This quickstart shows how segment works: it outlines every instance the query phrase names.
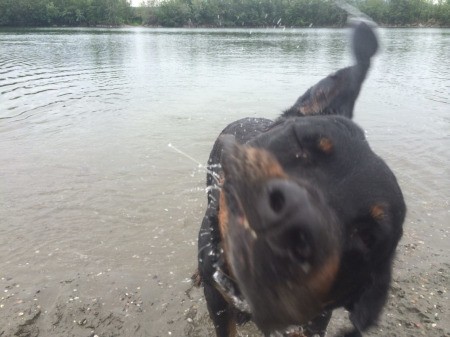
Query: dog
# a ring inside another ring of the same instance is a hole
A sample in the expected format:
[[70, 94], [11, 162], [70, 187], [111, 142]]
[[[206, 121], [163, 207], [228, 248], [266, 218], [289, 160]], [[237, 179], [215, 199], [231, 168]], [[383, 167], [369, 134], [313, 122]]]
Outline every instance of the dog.
[[401, 237], [406, 208], [401, 190], [393, 173], [383, 160], [372, 151], [361, 128], [352, 121], [354, 105], [378, 47], [377, 37], [368, 23], [358, 22], [353, 29], [352, 48], [356, 63], [352, 66], [341, 69], [325, 78], [312, 87], [274, 121], [262, 118], [244, 118], [228, 125], [216, 141], [209, 157], [207, 178], [208, 202], [198, 237], [198, 271], [194, 276], [196, 285], [203, 285], [207, 306], [217, 337], [236, 337], [236, 326], [252, 319], [265, 336], [279, 335], [292, 326], [301, 326], [303, 336], [324, 336], [333, 310], [342, 306], [348, 310], [353, 329], [341, 332], [339, 336], [358, 337], [376, 322], [385, 304], [391, 280], [392, 263], [396, 248]]

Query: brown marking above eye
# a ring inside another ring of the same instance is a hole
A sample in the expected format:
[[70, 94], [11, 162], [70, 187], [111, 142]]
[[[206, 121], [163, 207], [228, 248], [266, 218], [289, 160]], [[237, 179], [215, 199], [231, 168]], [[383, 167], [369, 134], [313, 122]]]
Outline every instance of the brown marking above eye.
[[281, 166], [275, 158], [275, 157], [268, 152], [262, 149], [248, 147], [245, 151], [245, 159], [246, 171], [252, 175], [252, 178], [263, 178], [267, 179], [272, 178], [286, 178], [286, 174]]
[[380, 221], [384, 219], [385, 215], [385, 208], [383, 205], [379, 204], [376, 204], [372, 206], [370, 211], [371, 215], [375, 220]]
[[321, 138], [320, 139], [318, 145], [319, 149], [326, 154], [330, 154], [331, 153], [333, 149], [333, 145], [332, 141], [329, 138], [323, 137]]

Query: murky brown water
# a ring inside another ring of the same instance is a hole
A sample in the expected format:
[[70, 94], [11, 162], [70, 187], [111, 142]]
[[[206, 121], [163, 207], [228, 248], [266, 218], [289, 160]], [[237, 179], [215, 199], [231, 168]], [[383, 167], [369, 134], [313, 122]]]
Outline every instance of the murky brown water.
[[[103, 284], [116, 289], [133, 285], [148, 290], [142, 296], [149, 325], [141, 324], [150, 336], [173, 334], [177, 336], [186, 329], [180, 316], [187, 305], [177, 305], [188, 286], [187, 279], [196, 267], [196, 235], [205, 207], [204, 174], [195, 163], [168, 147], [169, 142], [204, 164], [214, 140], [223, 127], [233, 120], [247, 116], [275, 117], [310, 86], [326, 75], [351, 62], [347, 31], [334, 29], [282, 30], [161, 30], [134, 28], [110, 30], [68, 29], [0, 30], [0, 277], [5, 286], [13, 282], [23, 288], [54, 288], [48, 311], [58, 300], [58, 285], [73, 279], [94, 279], [98, 293], [104, 293]], [[450, 29], [381, 29], [382, 50], [376, 58], [355, 110], [356, 120], [366, 131], [373, 148], [388, 162], [400, 181], [409, 207], [405, 235], [420, 242], [424, 249], [433, 251], [433, 260], [448, 262], [450, 254], [449, 236], [450, 218], [449, 196], [450, 186]], [[414, 268], [431, 262], [420, 258], [404, 261], [402, 268]], [[110, 275], [109, 281], [102, 282], [101, 275]]]

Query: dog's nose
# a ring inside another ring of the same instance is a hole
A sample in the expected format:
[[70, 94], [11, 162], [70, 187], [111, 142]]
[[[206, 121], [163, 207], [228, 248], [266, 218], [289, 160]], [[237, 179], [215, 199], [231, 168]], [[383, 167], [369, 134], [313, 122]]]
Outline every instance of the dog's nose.
[[261, 221], [260, 225], [262, 230], [267, 232], [267, 240], [270, 245], [272, 250], [278, 255], [286, 256], [297, 261], [303, 262], [311, 260], [314, 249], [314, 243], [319, 238], [320, 234], [324, 229], [324, 219], [320, 211], [319, 201], [314, 198], [308, 190], [294, 182], [280, 179], [274, 179], [268, 183], [259, 206], [259, 212], [261, 216]]

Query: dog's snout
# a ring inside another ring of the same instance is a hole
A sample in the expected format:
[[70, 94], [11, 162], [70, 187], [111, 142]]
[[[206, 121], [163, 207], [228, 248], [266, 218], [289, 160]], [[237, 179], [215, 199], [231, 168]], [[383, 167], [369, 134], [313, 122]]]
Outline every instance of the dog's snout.
[[301, 220], [307, 220], [306, 218], [311, 211], [310, 209], [312, 206], [309, 194], [305, 188], [293, 182], [280, 179], [274, 179], [267, 184], [266, 192], [264, 193], [262, 202], [259, 211], [261, 212], [263, 220], [263, 224], [266, 229], [282, 226]]
[[313, 198], [307, 189], [294, 182], [280, 179], [274, 179], [267, 184], [266, 193], [263, 194], [259, 211], [261, 215], [261, 229], [267, 231], [267, 240], [272, 249], [277, 255], [281, 255], [302, 263], [312, 259], [314, 242], [324, 227], [323, 219], [320, 213], [319, 208], [318, 201]]

